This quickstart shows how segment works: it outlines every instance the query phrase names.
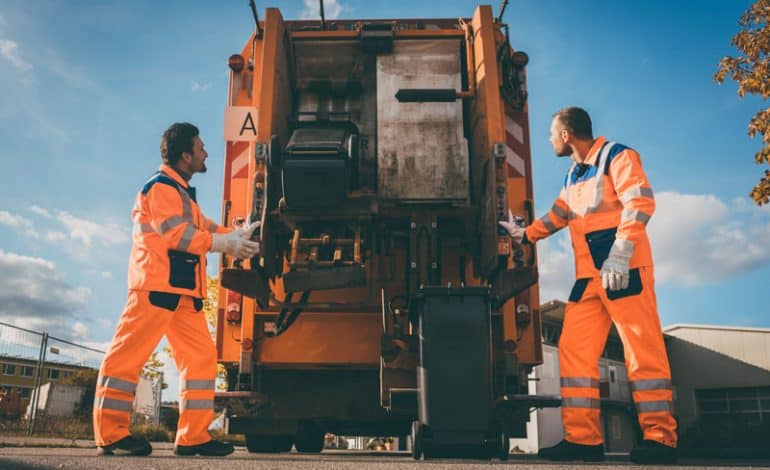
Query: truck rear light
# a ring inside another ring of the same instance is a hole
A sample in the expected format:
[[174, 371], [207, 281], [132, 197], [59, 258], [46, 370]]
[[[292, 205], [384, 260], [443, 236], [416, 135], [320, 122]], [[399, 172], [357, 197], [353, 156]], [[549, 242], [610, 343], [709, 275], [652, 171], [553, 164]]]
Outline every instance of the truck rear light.
[[240, 322], [241, 318], [241, 308], [239, 303], [232, 303], [228, 305], [226, 317], [227, 321], [231, 323], [235, 323]]
[[242, 351], [251, 351], [253, 348], [253, 340], [250, 338], [245, 338], [242, 340], [241, 347]]

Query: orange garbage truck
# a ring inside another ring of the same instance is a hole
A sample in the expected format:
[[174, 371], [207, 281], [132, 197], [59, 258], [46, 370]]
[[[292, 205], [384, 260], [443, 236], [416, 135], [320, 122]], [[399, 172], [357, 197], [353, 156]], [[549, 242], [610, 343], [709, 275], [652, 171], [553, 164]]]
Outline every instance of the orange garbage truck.
[[228, 59], [230, 78], [225, 120], [226, 157], [224, 161], [223, 225], [262, 221], [256, 234], [262, 253], [248, 261], [222, 256], [216, 338], [219, 360], [227, 369], [227, 391], [217, 392], [217, 401], [226, 411], [227, 432], [244, 434], [250, 452], [321, 452], [326, 434], [410, 437], [415, 458], [457, 454], [507, 457], [509, 437], [524, 436], [531, 407], [553, 406], [555, 398], [528, 396], [528, 372], [543, 361], [535, 247], [516, 245], [497, 225], [512, 212], [533, 220], [533, 197], [525, 68], [529, 57], [509, 45], [507, 28], [488, 6], [478, 6], [469, 19], [285, 20], [277, 8], [267, 8], [261, 20], [252, 3], [256, 29], [240, 51]]

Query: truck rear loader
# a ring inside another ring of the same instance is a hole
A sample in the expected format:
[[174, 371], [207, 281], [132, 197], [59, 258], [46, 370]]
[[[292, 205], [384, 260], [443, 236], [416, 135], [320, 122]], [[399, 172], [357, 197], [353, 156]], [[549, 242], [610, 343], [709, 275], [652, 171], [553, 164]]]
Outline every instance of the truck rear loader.
[[509, 437], [523, 436], [531, 407], [558, 405], [554, 398], [528, 396], [528, 372], [543, 361], [535, 247], [516, 245], [498, 225], [511, 211], [532, 220], [533, 207], [526, 78], [527, 55], [510, 47], [507, 28], [488, 6], [479, 6], [469, 19], [430, 19], [285, 21], [278, 9], [268, 7], [261, 22], [252, 3], [257, 28], [240, 51], [229, 58], [230, 87], [225, 115], [226, 149], [222, 221], [227, 227], [260, 220], [261, 255], [246, 261], [222, 256], [216, 338], [219, 359], [227, 369], [227, 390], [217, 393], [217, 402], [225, 406], [228, 432], [245, 434], [250, 452], [321, 452], [326, 432], [345, 435], [411, 436], [414, 458], [451, 455], [507, 458]]

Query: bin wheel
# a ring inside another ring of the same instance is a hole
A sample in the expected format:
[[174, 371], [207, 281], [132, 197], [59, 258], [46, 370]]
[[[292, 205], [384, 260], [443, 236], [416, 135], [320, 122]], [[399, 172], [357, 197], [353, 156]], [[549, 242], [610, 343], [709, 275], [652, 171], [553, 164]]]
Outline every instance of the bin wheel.
[[319, 453], [323, 450], [325, 433], [323, 430], [318, 424], [312, 421], [302, 421], [298, 423], [298, 427], [296, 435], [295, 434], [294, 444], [297, 451], [303, 453]]
[[420, 425], [419, 421], [413, 421], [412, 426], [411, 434], [412, 442], [412, 457], [416, 460], [421, 460], [423, 453], [423, 437], [422, 428]]
[[505, 433], [501, 433], [501, 439], [499, 451], [499, 455], [498, 456], [501, 461], [508, 461], [510, 454], [510, 437]]
[[246, 446], [249, 452], [256, 453], [273, 453], [286, 452], [290, 451], [293, 443], [293, 436], [277, 435], [269, 435], [247, 434], [245, 436]]

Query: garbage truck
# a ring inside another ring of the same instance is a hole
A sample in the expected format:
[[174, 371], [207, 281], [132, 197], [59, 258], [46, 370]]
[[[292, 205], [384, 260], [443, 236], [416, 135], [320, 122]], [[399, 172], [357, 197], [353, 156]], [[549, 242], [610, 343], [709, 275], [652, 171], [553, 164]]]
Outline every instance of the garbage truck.
[[255, 28], [241, 49], [228, 58], [229, 88], [224, 118], [225, 147], [222, 224], [231, 227], [261, 221], [254, 237], [262, 245], [259, 256], [246, 260], [221, 257], [216, 336], [218, 358], [227, 371], [227, 390], [218, 392], [216, 402], [225, 409], [227, 432], [244, 434], [250, 452], [322, 452], [325, 434], [409, 437], [414, 458], [450, 455], [507, 458], [509, 437], [524, 437], [531, 408], [558, 405], [553, 397], [528, 396], [528, 375], [542, 360], [541, 327], [537, 280], [537, 258], [534, 246], [515, 244], [497, 224], [511, 212], [531, 221], [534, 213], [526, 80], [527, 54], [509, 44], [509, 26], [487, 6], [477, 6], [471, 17], [457, 19], [285, 20], [278, 8], [267, 8], [261, 18], [251, 2]]

